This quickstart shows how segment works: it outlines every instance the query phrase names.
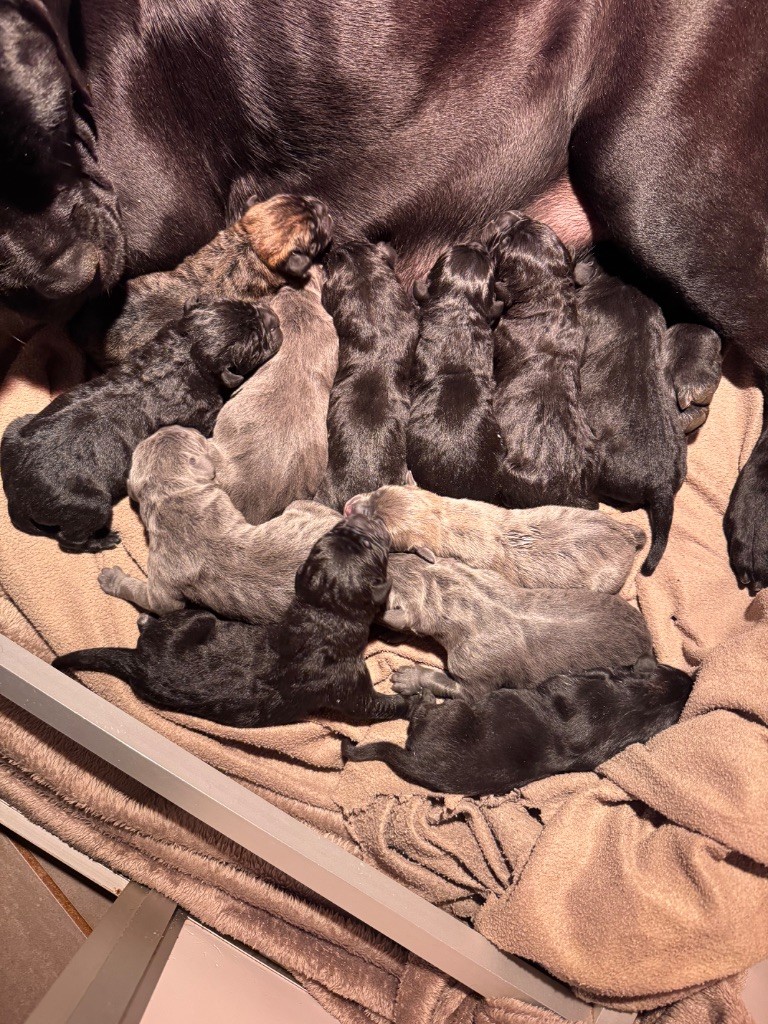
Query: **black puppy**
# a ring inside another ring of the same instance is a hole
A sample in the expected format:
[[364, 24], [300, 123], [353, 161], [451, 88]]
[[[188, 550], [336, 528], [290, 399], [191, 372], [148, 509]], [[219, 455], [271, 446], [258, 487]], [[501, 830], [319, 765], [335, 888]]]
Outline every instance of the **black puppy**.
[[490, 324], [501, 312], [502, 304], [496, 301], [491, 261], [486, 249], [476, 244], [458, 244], [439, 257], [424, 283], [417, 283], [413, 291], [421, 305], [419, 336], [412, 377], [412, 401], [407, 431], [407, 464], [419, 486], [441, 495], [492, 502], [496, 501], [499, 471], [505, 453], [492, 407], [493, 388], [493, 337]]
[[75, 652], [56, 659], [53, 666], [66, 671], [105, 671], [127, 681], [139, 697], [161, 708], [191, 714], [236, 727], [256, 727], [293, 723], [320, 712], [360, 723], [387, 720], [404, 716], [408, 705], [404, 698], [376, 693], [362, 656], [373, 620], [384, 608], [388, 592], [387, 573], [389, 537], [381, 520], [356, 515], [342, 521], [317, 541], [296, 577], [296, 595], [279, 625], [268, 628], [221, 620], [208, 611], [178, 611], [157, 620], [143, 615], [139, 621], [142, 628], [137, 649], [100, 648]]
[[499, 294], [504, 298], [506, 308], [495, 331], [495, 388], [493, 408], [506, 449], [501, 492], [503, 503], [516, 508], [544, 505], [588, 505], [596, 470], [594, 437], [580, 404], [579, 370], [586, 339], [577, 319], [571, 256], [551, 228], [512, 210], [487, 227], [482, 234], [493, 256]]
[[579, 317], [588, 337], [581, 373], [581, 395], [585, 413], [597, 439], [600, 461], [595, 491], [602, 498], [648, 509], [652, 530], [653, 542], [641, 570], [646, 576], [654, 571], [665, 550], [672, 521], [674, 497], [686, 476], [687, 448], [684, 432], [699, 427], [706, 417], [706, 409], [693, 403], [694, 394], [702, 400], [710, 400], [721, 376], [720, 340], [713, 330], [693, 324], [680, 324], [668, 329], [660, 307], [637, 289], [606, 273], [591, 261], [576, 267], [577, 280], [585, 282], [576, 294]]
[[248, 303], [227, 301], [192, 309], [178, 323], [130, 355], [123, 364], [57, 398], [39, 414], [23, 416], [9, 424], [2, 441], [0, 460], [11, 520], [16, 528], [31, 534], [55, 536], [63, 550], [73, 552], [106, 550], [119, 544], [119, 535], [109, 531], [112, 504], [125, 495], [132, 453], [139, 443], [164, 425], [180, 424], [210, 433], [226, 393], [236, 387], [279, 348], [281, 337], [277, 317], [268, 309]]
[[412, 707], [405, 749], [387, 741], [355, 746], [349, 739], [342, 742], [342, 757], [352, 761], [382, 760], [405, 779], [435, 791], [471, 794], [500, 794], [553, 774], [591, 770], [630, 744], [645, 741], [677, 721], [693, 686], [688, 674], [645, 657], [634, 668], [554, 676], [530, 690], [497, 690], [472, 703], [459, 699], [437, 704], [433, 693], [423, 693], [421, 701]]
[[353, 241], [333, 251], [326, 263], [327, 279], [323, 288], [323, 303], [332, 317], [339, 339], [339, 363], [330, 397], [328, 417], [328, 467], [315, 500], [341, 511], [347, 499], [385, 484], [404, 484], [406, 473], [406, 428], [409, 412], [409, 382], [418, 329], [416, 306], [399, 282], [394, 272], [395, 252], [386, 245]]

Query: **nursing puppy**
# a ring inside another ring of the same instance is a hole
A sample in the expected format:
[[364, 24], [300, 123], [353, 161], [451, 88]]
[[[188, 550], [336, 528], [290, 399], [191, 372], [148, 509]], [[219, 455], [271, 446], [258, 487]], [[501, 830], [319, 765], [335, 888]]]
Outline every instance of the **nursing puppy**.
[[494, 295], [494, 281], [490, 258], [483, 246], [466, 244], [456, 245], [441, 256], [431, 270], [425, 284], [416, 284], [415, 293], [421, 304], [419, 334], [412, 376], [411, 407], [407, 430], [407, 464], [419, 485], [439, 494], [494, 502], [497, 496], [499, 471], [504, 457], [504, 449], [492, 407], [493, 391], [493, 336], [490, 323], [502, 310]]
[[392, 679], [395, 690], [407, 696], [427, 687], [439, 696], [461, 696], [471, 699], [498, 688], [529, 688], [556, 674], [635, 664], [641, 657], [652, 654], [651, 638], [641, 614], [624, 600], [611, 595], [584, 590], [530, 590], [513, 587], [495, 572], [476, 569], [451, 559], [439, 559], [433, 566], [412, 555], [391, 555], [389, 577], [393, 586], [381, 621], [390, 628], [437, 640], [447, 653], [447, 673], [421, 665], [398, 670]]
[[142, 615], [137, 649], [100, 648], [75, 652], [55, 660], [54, 666], [67, 671], [106, 671], [128, 682], [140, 698], [166, 710], [194, 715], [236, 727], [259, 727], [299, 722], [314, 714], [328, 714], [361, 724], [404, 716], [408, 704], [404, 698], [376, 693], [362, 657], [373, 619], [384, 606], [388, 589], [386, 579], [388, 544], [386, 531], [376, 519], [353, 517], [339, 523], [316, 542], [295, 578], [295, 593], [280, 623], [262, 627], [221, 620], [208, 611], [179, 611], [157, 620]]
[[381, 760], [407, 780], [436, 791], [472, 795], [501, 794], [543, 778], [565, 772], [590, 771], [632, 743], [642, 743], [677, 722], [691, 690], [693, 681], [685, 672], [643, 658], [632, 668], [557, 675], [529, 690], [497, 690], [472, 703], [454, 699], [438, 705], [433, 694], [426, 691], [412, 708], [405, 749], [387, 741], [356, 745], [346, 738], [342, 742], [342, 757], [354, 761]]
[[179, 427], [166, 427], [142, 443], [135, 452], [128, 484], [129, 495], [138, 502], [149, 540], [147, 582], [130, 577], [117, 568], [102, 570], [98, 579], [104, 591], [160, 615], [183, 608], [185, 601], [207, 607], [222, 615], [263, 625], [277, 622], [286, 611], [293, 592], [293, 577], [317, 539], [340, 519], [336, 513], [312, 502], [296, 502], [280, 517], [260, 526], [250, 526], [214, 480], [214, 469], [202, 434]]
[[505, 509], [486, 503], [442, 497], [412, 485], [403, 487], [389, 486], [352, 498], [345, 507], [346, 514], [370, 514], [382, 518], [390, 534], [393, 551], [413, 551], [432, 563], [436, 557], [456, 558], [469, 565], [497, 572], [513, 586], [562, 589], [583, 588], [616, 594], [626, 581], [637, 553], [646, 540], [644, 531], [629, 524], [617, 522], [598, 511], [552, 506], [530, 509]]
[[404, 290], [394, 272], [395, 253], [387, 245], [355, 241], [334, 250], [326, 261], [327, 279], [323, 289], [323, 303], [332, 316], [339, 338], [339, 364], [331, 393], [327, 424], [329, 453], [327, 471], [315, 499], [340, 511], [349, 497], [361, 491], [373, 490], [384, 484], [404, 483], [406, 471], [406, 427], [408, 423], [410, 375], [418, 334], [417, 312], [412, 298]]
[[332, 229], [332, 221], [325, 205], [312, 197], [293, 195], [277, 195], [266, 201], [253, 203], [234, 224], [220, 232], [207, 244], [172, 270], [145, 275], [128, 281], [123, 292], [118, 291], [83, 311], [70, 325], [73, 336], [107, 363], [118, 362], [180, 317], [187, 304], [225, 299], [256, 301], [275, 291], [288, 281], [298, 283], [305, 279], [313, 262], [329, 245]]
[[482, 236], [492, 253], [498, 290], [505, 300], [505, 310], [494, 332], [496, 384], [492, 406], [506, 449], [501, 490], [502, 503], [517, 508], [549, 504], [588, 506], [597, 468], [594, 436], [580, 403], [580, 369], [586, 338], [577, 316], [570, 254], [551, 228], [513, 211], [486, 227]]
[[334, 324], [321, 303], [322, 270], [314, 266], [303, 289], [282, 288], [270, 305], [280, 319], [283, 341], [280, 352], [227, 403], [218, 418], [208, 447], [218, 483], [229, 495], [235, 506], [251, 524], [261, 523], [284, 510], [293, 500], [311, 498], [322, 480], [328, 460], [328, 438], [326, 428], [329, 397], [338, 361], [339, 344]]
[[58, 397], [39, 414], [25, 416], [10, 423], [3, 438], [0, 459], [11, 520], [17, 528], [31, 534], [55, 536], [63, 550], [71, 552], [104, 550], [116, 546], [121, 538], [109, 529], [112, 505], [126, 493], [126, 483], [133, 450], [145, 438], [164, 425], [178, 423], [209, 433], [227, 392], [236, 387], [279, 348], [281, 338], [277, 318], [267, 309], [250, 303], [225, 301], [192, 309], [179, 322], [133, 353], [120, 365]]
[[652, 532], [652, 545], [641, 570], [646, 576], [653, 572], [665, 551], [672, 520], [674, 497], [686, 476], [687, 448], [684, 432], [700, 426], [707, 414], [695, 406], [694, 395], [702, 402], [712, 396], [721, 376], [720, 340], [712, 330], [687, 323], [667, 329], [661, 308], [644, 294], [591, 264], [577, 267], [578, 278], [587, 281], [577, 292], [578, 313], [588, 338], [581, 374], [581, 393], [584, 411], [598, 440], [600, 463], [595, 492], [602, 498], [648, 509]]

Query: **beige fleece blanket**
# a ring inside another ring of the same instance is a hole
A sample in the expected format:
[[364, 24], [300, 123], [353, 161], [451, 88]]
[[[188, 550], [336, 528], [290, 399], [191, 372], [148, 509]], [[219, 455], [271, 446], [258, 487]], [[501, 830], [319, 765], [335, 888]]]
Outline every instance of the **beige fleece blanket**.
[[[749, 601], [729, 572], [721, 522], [730, 489], [760, 431], [761, 397], [743, 370], [733, 362], [714, 400], [709, 422], [689, 447], [689, 477], [678, 499], [668, 552], [653, 578], [638, 581], [636, 597], [651, 627], [659, 657], [682, 667], [703, 666], [683, 721], [645, 746], [633, 746], [593, 773], [556, 777], [500, 798], [469, 799], [434, 795], [401, 781], [380, 763], [341, 765], [338, 737], [404, 739], [404, 722], [359, 728], [321, 721], [264, 730], [236, 730], [154, 710], [136, 700], [127, 686], [105, 676], [89, 675], [87, 686], [457, 916], [465, 918], [502, 949], [537, 961], [589, 999], [620, 1007], [654, 1008], [682, 998], [667, 1019], [686, 1024], [702, 1019], [741, 1019], [733, 976], [768, 954], [768, 632], [765, 597]], [[449, 1024], [555, 1021], [556, 1017], [507, 1001], [484, 1002], [123, 776], [84, 753], [6, 702], [0, 706], [0, 795], [80, 849], [172, 897], [205, 922], [284, 963], [342, 1021]], [[114, 517], [124, 545], [102, 555], [65, 555], [49, 540], [15, 532], [0, 507], [0, 631], [47, 659], [77, 647], [134, 644], [136, 611], [102, 594], [95, 579], [101, 566], [116, 564], [135, 574], [147, 564], [142, 526], [125, 501]], [[54, 331], [42, 331], [17, 352], [0, 390], [0, 431], [16, 416], [42, 408], [54, 393], [79, 379], [84, 369], [78, 353]], [[423, 649], [373, 644], [367, 658], [374, 681], [385, 687], [393, 668], [408, 661], [439, 661]]]

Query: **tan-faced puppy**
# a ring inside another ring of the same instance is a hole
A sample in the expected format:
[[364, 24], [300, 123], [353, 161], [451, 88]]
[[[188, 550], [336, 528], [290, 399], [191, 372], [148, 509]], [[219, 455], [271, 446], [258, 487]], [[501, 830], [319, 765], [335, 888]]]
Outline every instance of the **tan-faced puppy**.
[[396, 255], [389, 245], [353, 242], [334, 249], [324, 264], [328, 276], [323, 289], [323, 302], [332, 316], [339, 335], [339, 365], [330, 398], [328, 418], [328, 469], [315, 499], [339, 510], [352, 495], [392, 483], [404, 483], [406, 474], [406, 429], [409, 417], [411, 368], [418, 335], [416, 304], [397, 279], [394, 268]]
[[332, 319], [321, 303], [322, 270], [316, 266], [311, 270], [308, 282], [302, 289], [282, 288], [270, 304], [280, 321], [283, 342], [280, 351], [261, 374], [251, 377], [226, 405], [217, 419], [208, 451], [215, 468], [217, 483], [228, 493], [235, 506], [251, 524], [259, 524], [281, 512], [294, 500], [312, 498], [323, 478], [328, 460], [328, 437], [326, 427], [330, 394], [338, 362], [339, 343]]
[[254, 301], [274, 292], [288, 281], [300, 284], [305, 280], [312, 263], [329, 245], [332, 229], [332, 221], [325, 205], [312, 197], [293, 195], [277, 195], [265, 201], [252, 204], [239, 220], [216, 235], [211, 241], [172, 270], [159, 272], [132, 279], [125, 286], [86, 308], [71, 324], [72, 335], [106, 363], [118, 362], [137, 346], [150, 340], [163, 328], [179, 319], [185, 307], [194, 302], [210, 302], [222, 299]]
[[495, 298], [492, 265], [487, 251], [478, 244], [458, 244], [439, 257], [424, 283], [418, 283], [413, 292], [420, 301], [419, 335], [411, 381], [411, 406], [407, 429], [407, 464], [419, 484], [437, 493], [488, 501], [496, 500], [504, 447], [492, 408], [494, 347], [491, 323], [502, 309]]
[[494, 260], [498, 291], [505, 301], [505, 310], [494, 332], [496, 386], [492, 406], [506, 447], [500, 491], [502, 503], [516, 508], [550, 504], [588, 506], [596, 474], [595, 438], [580, 403], [580, 367], [586, 339], [577, 317], [571, 256], [550, 227], [513, 211], [488, 226], [482, 233]]
[[456, 558], [468, 565], [497, 572], [511, 584], [518, 587], [563, 589], [582, 588], [616, 594], [626, 581], [637, 552], [645, 542], [645, 532], [629, 524], [617, 522], [600, 512], [559, 506], [546, 506], [534, 509], [504, 509], [487, 503], [442, 497], [412, 485], [383, 487], [372, 493], [358, 495], [348, 502], [344, 512], [377, 515], [384, 521], [391, 535], [393, 551], [414, 551], [430, 562], [437, 557]]
[[408, 695], [427, 687], [439, 696], [462, 696], [469, 699], [499, 688], [533, 687], [554, 674], [634, 665], [641, 657], [653, 654], [650, 635], [640, 612], [619, 597], [585, 590], [541, 590], [514, 588], [499, 574], [467, 566], [453, 559], [440, 559], [432, 565], [413, 555], [391, 555], [388, 573], [392, 586], [382, 622], [393, 629], [435, 639], [446, 650], [448, 675], [437, 669], [420, 666], [398, 670], [393, 679], [395, 691]]
[[297, 502], [284, 515], [261, 526], [251, 526], [235, 508], [227, 494], [216, 485], [205, 438], [196, 431], [180, 427], [166, 427], [141, 443], [134, 453], [127, 491], [138, 504], [149, 537], [148, 576], [146, 582], [131, 578], [118, 569], [103, 569], [98, 579], [104, 591], [158, 614], [181, 609], [186, 601], [207, 607], [226, 617], [257, 623], [275, 622], [283, 615], [293, 595], [294, 575], [319, 537], [340, 519], [336, 513], [312, 502]]

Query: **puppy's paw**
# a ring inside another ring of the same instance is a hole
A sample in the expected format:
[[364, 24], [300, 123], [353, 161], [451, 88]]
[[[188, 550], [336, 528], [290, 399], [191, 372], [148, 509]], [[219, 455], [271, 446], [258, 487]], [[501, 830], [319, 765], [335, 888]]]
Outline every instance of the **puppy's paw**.
[[707, 420], [709, 413], [709, 408], [705, 405], [692, 404], [679, 413], [679, 421], [684, 434], [691, 434], [700, 428]]
[[768, 586], [768, 518], [765, 511], [768, 504], [768, 463], [754, 452], [752, 457], [742, 471], [730, 499], [724, 522], [731, 566], [741, 586], [748, 588], [752, 595]]
[[127, 575], [118, 567], [105, 568], [100, 571], [98, 577], [98, 582], [102, 590], [107, 594], [111, 596], [119, 596], [120, 585]]
[[421, 680], [421, 671], [419, 666], [412, 666], [403, 668], [396, 670], [392, 677], [391, 683], [393, 691], [402, 696], [409, 697], [413, 697], [421, 694], [423, 688]]
[[116, 531], [110, 531], [102, 536], [93, 536], [82, 542], [74, 541], [61, 537], [59, 539], [59, 545], [62, 551], [69, 553], [96, 553], [116, 548], [121, 542], [121, 537]]
[[407, 631], [410, 623], [410, 617], [405, 609], [398, 607], [386, 608], [380, 618], [381, 622], [389, 628], [396, 631]]

